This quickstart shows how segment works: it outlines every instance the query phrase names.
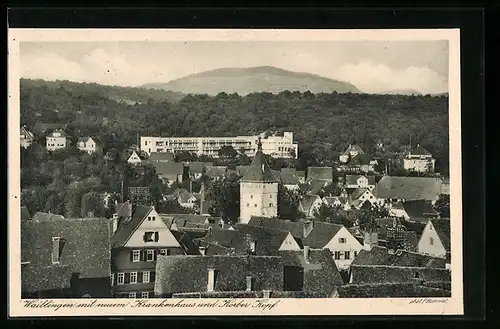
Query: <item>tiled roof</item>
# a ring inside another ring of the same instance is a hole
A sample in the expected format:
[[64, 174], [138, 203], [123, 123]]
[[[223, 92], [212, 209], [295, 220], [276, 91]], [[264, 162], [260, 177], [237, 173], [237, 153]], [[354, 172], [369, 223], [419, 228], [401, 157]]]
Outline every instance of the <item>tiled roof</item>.
[[[289, 232], [285, 230], [271, 229], [260, 226], [256, 226], [243, 224], [237, 224], [234, 230], [243, 236], [248, 236], [257, 243], [255, 246], [257, 255], [271, 255], [276, 253], [281, 246], [286, 237], [288, 236]], [[294, 238], [298, 244], [300, 248], [301, 242], [299, 238]], [[232, 247], [234, 246], [228, 245], [226, 247]]]
[[434, 217], [440, 214], [435, 210], [430, 202], [426, 200], [411, 200], [403, 203], [403, 208], [410, 218], [423, 218]]
[[441, 242], [446, 250], [446, 251], [450, 252], [451, 247], [450, 234], [450, 220], [446, 219], [435, 219], [431, 220], [432, 224], [438, 235]]
[[377, 265], [363, 265], [351, 264], [351, 272], [353, 280], [353, 283], [391, 283], [414, 282], [415, 280], [432, 281], [443, 281], [447, 282], [451, 281], [451, 274], [449, 270], [442, 268], [420, 267], [397, 266]]
[[289, 168], [285, 167], [280, 169], [282, 175], [283, 174], [295, 174], [297, 173], [296, 168]]
[[333, 179], [333, 171], [332, 167], [308, 167], [307, 170], [307, 181], [316, 180], [325, 180], [331, 182]]
[[309, 212], [315, 201], [320, 200], [322, 199], [317, 195], [313, 194], [309, 194], [305, 196], [299, 201], [299, 203], [300, 205], [305, 212]]
[[418, 284], [411, 282], [409, 283], [381, 283], [359, 284], [350, 284], [341, 286], [337, 288], [338, 297], [343, 298], [406, 298], [429, 297], [451, 297], [451, 292], [446, 290], [441, 289]]
[[285, 172], [282, 171], [280, 175], [280, 177], [282, 184], [287, 185], [298, 185], [299, 183], [299, 179], [297, 175], [295, 173]]
[[423, 200], [421, 199], [432, 201], [437, 199], [441, 192], [441, 187], [442, 183], [440, 179], [425, 177], [406, 177], [384, 176], [377, 184], [373, 192], [375, 196], [381, 199], [394, 199], [417, 200]]
[[351, 200], [358, 200], [364, 193], [368, 191], [368, 189], [364, 188], [358, 188], [352, 192], [351, 195]]
[[252, 163], [250, 167], [244, 174], [240, 181], [243, 182], [256, 182], [277, 183], [278, 179], [274, 175], [271, 170], [265, 158], [260, 146], [254, 157]]
[[237, 166], [236, 168], [236, 172], [238, 176], [243, 176], [250, 168], [250, 166]]
[[178, 228], [185, 227], [208, 227], [207, 223], [217, 223], [220, 221], [220, 217], [212, 217], [200, 215], [192, 214], [170, 214], [160, 213], [159, 215], [168, 228], [170, 228], [174, 222]]
[[186, 232], [172, 231], [171, 231], [175, 238], [179, 243], [186, 255], [199, 255], [200, 253], [198, 248], [195, 244], [190, 236]]
[[184, 167], [182, 163], [168, 162], [156, 162], [152, 164], [155, 166], [156, 172], [159, 175], [167, 177], [171, 177], [184, 174], [183, 173]]
[[304, 227], [302, 222], [292, 222], [292, 221], [273, 218], [257, 217], [252, 217], [248, 223], [248, 224], [254, 226], [260, 226], [265, 227], [271, 229], [287, 231], [291, 233], [294, 237], [301, 238], [303, 237]]
[[279, 255], [283, 257], [283, 265], [294, 267], [303, 268], [304, 277], [303, 284], [303, 291], [324, 294], [323, 298], [328, 298], [335, 289], [337, 287], [343, 284], [343, 281], [333, 260], [330, 250], [326, 249], [309, 249], [308, 259], [307, 263], [304, 256], [304, 251], [279, 251]]
[[[145, 160], [141, 157], [140, 152], [133, 151], [129, 157], [129, 160], [134, 154], [141, 160]], [[149, 164], [149, 161], [146, 162]]]
[[316, 194], [320, 192], [325, 186], [325, 184], [327, 184], [330, 182], [326, 180], [315, 180], [317, 179], [309, 181], [310, 189], [309, 193], [314, 194]]
[[38, 212], [36, 212], [33, 217], [32, 220], [56, 220], [64, 219], [64, 216], [50, 213]]
[[[110, 247], [111, 225], [109, 220], [100, 218], [96, 219], [60, 219], [24, 221], [21, 226], [21, 246], [22, 262], [30, 262], [22, 267], [22, 292], [34, 292], [46, 290], [69, 288], [72, 275], [77, 273], [81, 279], [90, 278], [109, 278], [111, 271], [111, 256]], [[60, 237], [60, 255], [59, 264], [52, 264], [53, 237]]]
[[31, 218], [31, 216], [27, 207], [23, 206], [21, 206], [20, 213], [21, 220], [30, 220]]
[[412, 152], [410, 153], [413, 157], [413, 155], [417, 156], [424, 155], [431, 155], [431, 153], [423, 147], [419, 145], [416, 145], [418, 146], [414, 149], [410, 151]]
[[155, 292], [157, 296], [168, 296], [173, 293], [190, 292], [207, 292], [209, 269], [214, 269], [214, 291], [246, 291], [246, 277], [251, 275], [254, 279], [254, 291], [260, 291], [265, 290], [278, 291], [283, 290], [283, 270], [281, 257], [265, 256], [167, 256], [160, 255], [157, 260], [156, 269]]
[[350, 145], [343, 154], [344, 155], [349, 155], [351, 151], [352, 152], [354, 151], [357, 152], [359, 153], [357, 154], [363, 154], [364, 152], [359, 145], [355, 144], [351, 145]]
[[357, 265], [378, 265], [397, 266], [418, 267], [445, 268], [445, 260], [440, 258], [424, 255], [418, 253], [401, 250], [396, 251], [394, 254], [389, 254], [387, 248], [378, 246], [374, 246], [370, 251], [362, 250], [357, 255], [352, 264]]
[[343, 226], [338, 224], [334, 224], [323, 222], [317, 221], [313, 221], [313, 227], [310, 233], [306, 237], [302, 239], [304, 245], [319, 249], [324, 248], [328, 242], [330, 242], [334, 236], [338, 233]]
[[204, 168], [204, 163], [202, 162], [190, 162], [188, 165], [190, 175], [191, 174], [203, 174]]
[[152, 161], [175, 162], [174, 156], [172, 153], [168, 152], [152, 152], [149, 157], [149, 160]]
[[373, 158], [369, 155], [365, 153], [361, 153], [351, 158], [351, 159], [349, 163], [351, 165], [369, 165]]
[[132, 217], [129, 221], [122, 222], [118, 229], [112, 237], [111, 241], [112, 243], [112, 247], [115, 248], [123, 247], [131, 236], [147, 216], [154, 208], [151, 206], [136, 205], [133, 210]]

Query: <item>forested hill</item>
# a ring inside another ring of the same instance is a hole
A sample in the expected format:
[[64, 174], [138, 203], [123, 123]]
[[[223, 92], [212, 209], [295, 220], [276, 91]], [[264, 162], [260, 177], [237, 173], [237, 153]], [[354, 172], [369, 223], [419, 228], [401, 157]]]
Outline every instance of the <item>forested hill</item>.
[[323, 92], [328, 93], [335, 92], [344, 93], [348, 92], [361, 93], [359, 89], [350, 83], [327, 78], [313, 74], [300, 72], [294, 72], [270, 66], [260, 66], [262, 67], [240, 68], [222, 68], [203, 72], [191, 75], [165, 83], [146, 84], [145, 87], [159, 89], [177, 91], [188, 94], [201, 94], [216, 95], [220, 92], [235, 93], [242, 95], [258, 92], [265, 92], [278, 93], [286, 90], [303, 92], [308, 91], [315, 93]]
[[[404, 95], [377, 95], [346, 93], [316, 94], [308, 92], [255, 93], [244, 96], [222, 93], [215, 96], [199, 95], [187, 95], [178, 102], [172, 103], [160, 97], [151, 98], [143, 103], [130, 103], [118, 102], [111, 97], [117, 88], [90, 84], [79, 84], [66, 82], [40, 83], [36, 81], [21, 80], [21, 123], [31, 127], [37, 122], [62, 122], [70, 124], [69, 132], [75, 140], [80, 135], [96, 135], [104, 141], [107, 147], [120, 151], [137, 142], [137, 135], [190, 136], [230, 136], [260, 133], [267, 130], [290, 131], [294, 133], [294, 139], [299, 142], [300, 161], [303, 165], [312, 164], [334, 159], [351, 143], [357, 142], [368, 152], [372, 151], [376, 141], [381, 139], [389, 151], [399, 151], [408, 144], [411, 133], [413, 144], [420, 143], [437, 157], [437, 169], [443, 173], [448, 172], [448, 97], [440, 97]], [[136, 94], [146, 98], [143, 89], [126, 88], [130, 95]]]

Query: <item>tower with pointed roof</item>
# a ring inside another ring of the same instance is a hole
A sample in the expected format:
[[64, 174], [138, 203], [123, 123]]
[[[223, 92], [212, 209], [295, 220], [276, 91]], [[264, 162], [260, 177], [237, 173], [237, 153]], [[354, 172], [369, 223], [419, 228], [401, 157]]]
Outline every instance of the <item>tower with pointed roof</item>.
[[251, 165], [243, 176], [240, 181], [240, 223], [248, 223], [253, 216], [272, 218], [278, 217], [278, 180], [273, 174], [264, 157], [262, 150], [262, 144], [259, 137], [257, 151]]

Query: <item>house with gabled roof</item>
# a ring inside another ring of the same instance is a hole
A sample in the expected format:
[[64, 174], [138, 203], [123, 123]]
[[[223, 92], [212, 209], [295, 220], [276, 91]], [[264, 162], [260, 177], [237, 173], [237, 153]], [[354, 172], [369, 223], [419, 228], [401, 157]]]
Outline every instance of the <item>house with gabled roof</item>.
[[128, 157], [127, 162], [128, 163], [134, 165], [136, 165], [141, 164], [144, 159], [142, 159], [138, 152], [134, 150], [130, 156]]
[[157, 174], [160, 179], [165, 183], [169, 185], [173, 184], [175, 182], [182, 183], [183, 179], [184, 171], [184, 167], [182, 163], [170, 162], [163, 162], [153, 162]]
[[351, 209], [351, 207], [347, 199], [343, 197], [339, 196], [334, 196], [328, 197], [326, 196], [322, 198], [323, 203], [328, 206], [331, 207], [341, 208], [346, 211]]
[[433, 204], [438, 200], [441, 193], [442, 185], [441, 179], [429, 177], [407, 177], [385, 176], [380, 179], [372, 193], [376, 197], [381, 201], [387, 203], [387, 202], [419, 200], [426, 200]]
[[448, 263], [450, 263], [451, 244], [450, 234], [451, 236], [450, 225], [450, 219], [432, 219], [427, 222], [418, 243], [418, 252], [424, 254], [430, 255], [447, 259]]
[[96, 137], [85, 136], [79, 138], [76, 145], [78, 149], [89, 154], [92, 154], [98, 152], [102, 152], [103, 147], [103, 143], [100, 139]]
[[433, 218], [438, 218], [439, 214], [428, 200], [409, 200], [402, 203], [403, 208], [406, 215], [404, 216], [406, 220], [413, 221], [418, 221], [426, 223], [428, 219]]
[[369, 189], [365, 188], [358, 188], [352, 192], [349, 197], [349, 202], [351, 206], [357, 209], [361, 209], [364, 206], [369, 206], [368, 209], [379, 204], [378, 200], [372, 193]]
[[430, 152], [423, 147], [418, 144], [415, 149], [409, 151], [406, 155], [403, 160], [403, 165], [404, 169], [415, 172], [427, 173], [428, 172], [434, 172], [435, 166], [435, 160]]
[[362, 188], [366, 188], [370, 191], [374, 189], [376, 184], [374, 175], [351, 175], [349, 174], [345, 176], [345, 184], [344, 184], [346, 188], [355, 188], [353, 189]]
[[298, 211], [299, 211], [305, 215], [305, 216], [310, 218], [314, 217], [319, 210], [323, 202], [322, 201], [321, 197], [315, 194], [308, 194], [299, 200]]
[[173, 154], [169, 152], [151, 152], [148, 159], [150, 163], [156, 163], [161, 162], [159, 163], [168, 162], [175, 162], [175, 159]]
[[312, 249], [307, 246], [302, 250], [287, 250], [279, 251], [278, 254], [282, 257], [284, 269], [284, 291], [297, 291], [316, 294], [316, 298], [327, 298], [331, 297], [336, 288], [343, 284], [342, 278], [334, 262], [328, 249]]
[[[111, 265], [112, 273], [113, 293], [114, 297], [147, 298], [153, 295], [154, 288], [156, 261], [159, 255], [184, 255], [198, 251], [191, 248], [186, 249], [186, 245], [190, 245], [184, 240], [190, 237], [174, 233], [168, 228], [153, 206], [134, 205], [126, 202], [124, 206], [120, 206], [113, 219], [112, 254], [112, 261]], [[184, 239], [181, 244], [180, 239]]]
[[56, 129], [46, 136], [46, 149], [49, 151], [53, 151], [66, 148], [70, 145], [70, 142], [69, 137], [64, 131], [60, 129]]
[[156, 266], [157, 278], [155, 285], [155, 297], [169, 298], [176, 293], [193, 293], [198, 296], [209, 294], [217, 295], [223, 293], [228, 297], [249, 293], [253, 293], [265, 291], [283, 291], [283, 268], [281, 257], [275, 256], [220, 255], [208, 256], [159, 256]]
[[339, 158], [340, 162], [346, 163], [350, 160], [349, 159], [354, 157], [358, 155], [359, 154], [363, 154], [365, 153], [361, 148], [359, 145], [355, 144], [351, 145], [351, 143], [346, 150], [341, 154]]
[[34, 134], [31, 131], [30, 132], [24, 124], [20, 129], [20, 143], [21, 147], [26, 148], [28, 148], [32, 144], [35, 139], [35, 138]]
[[111, 272], [111, 244], [110, 239], [112, 234], [110, 221], [103, 218], [83, 219], [73, 218], [69, 219], [59, 218], [44, 219], [40, 218], [21, 222], [21, 292], [22, 298], [111, 298], [111, 292], [110, 276]]
[[188, 174], [190, 178], [190, 179], [195, 180], [201, 178], [204, 172], [205, 168], [205, 164], [202, 162], [190, 162], [185, 164], [188, 168]]
[[225, 166], [211, 166], [205, 171], [204, 175], [213, 180], [220, 180], [225, 178], [226, 177], [227, 167]]

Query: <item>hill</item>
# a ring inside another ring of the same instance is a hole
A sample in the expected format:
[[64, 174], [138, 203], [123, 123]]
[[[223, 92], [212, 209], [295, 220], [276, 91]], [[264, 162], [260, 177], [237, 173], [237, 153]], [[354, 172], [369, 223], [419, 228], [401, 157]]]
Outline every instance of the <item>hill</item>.
[[25, 88], [45, 88], [51, 91], [56, 91], [58, 90], [70, 93], [77, 97], [85, 94], [89, 95], [92, 94], [126, 104], [145, 103], [151, 100], [158, 102], [162, 101], [177, 102], [185, 96], [181, 93], [176, 92], [150, 89], [142, 88], [102, 85], [95, 83], [81, 83], [57, 80], [58, 81], [47, 81], [40, 79], [20, 79], [21, 86]]
[[415, 90], [409, 89], [392, 89], [394, 90], [389, 90], [382, 92], [377, 93], [379, 94], [392, 95], [413, 95], [418, 96], [423, 94]]
[[334, 92], [341, 93], [362, 93], [357, 87], [347, 82], [335, 80], [312, 74], [288, 71], [283, 69], [267, 66], [262, 67], [244, 68], [222, 68], [203, 72], [191, 75], [165, 83], [151, 83], [142, 86], [151, 89], [169, 90], [189, 94], [201, 94], [216, 95], [221, 92], [230, 94], [235, 93], [242, 95], [260, 92], [269, 92], [275, 94], [286, 90], [303, 92], [308, 91], [315, 93], [330, 93]]

